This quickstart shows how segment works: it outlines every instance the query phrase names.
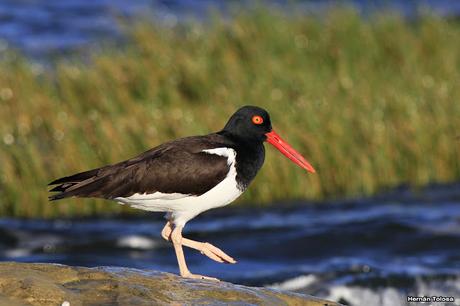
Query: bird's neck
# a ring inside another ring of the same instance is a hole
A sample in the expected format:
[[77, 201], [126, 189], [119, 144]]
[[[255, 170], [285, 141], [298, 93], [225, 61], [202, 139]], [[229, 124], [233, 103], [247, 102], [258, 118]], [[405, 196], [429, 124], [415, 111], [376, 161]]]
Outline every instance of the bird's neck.
[[258, 172], [262, 166], [264, 162], [265, 156], [265, 151], [264, 146], [262, 142], [252, 143], [251, 145], [247, 145], [243, 143], [239, 144], [236, 149], [237, 154], [236, 159], [237, 180], [240, 185], [245, 189], [247, 188]]
[[262, 139], [258, 137], [251, 137], [248, 135], [239, 135], [225, 129], [216, 133], [219, 134], [225, 137], [230, 140], [234, 143], [242, 147], [246, 147], [249, 148], [254, 147], [263, 146], [264, 139]]

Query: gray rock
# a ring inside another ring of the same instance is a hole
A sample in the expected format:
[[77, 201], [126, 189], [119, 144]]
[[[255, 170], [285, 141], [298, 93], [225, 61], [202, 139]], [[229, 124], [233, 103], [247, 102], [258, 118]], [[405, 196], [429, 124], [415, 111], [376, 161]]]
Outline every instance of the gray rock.
[[69, 306], [92, 305], [239, 305], [286, 305], [331, 306], [338, 304], [305, 295], [262, 288], [249, 287], [223, 282], [184, 279], [176, 275], [153, 271], [106, 267], [94, 268], [73, 267], [54, 264], [34, 264], [5, 262], [0, 264], [0, 305], [14, 306], [19, 305], [65, 305]]

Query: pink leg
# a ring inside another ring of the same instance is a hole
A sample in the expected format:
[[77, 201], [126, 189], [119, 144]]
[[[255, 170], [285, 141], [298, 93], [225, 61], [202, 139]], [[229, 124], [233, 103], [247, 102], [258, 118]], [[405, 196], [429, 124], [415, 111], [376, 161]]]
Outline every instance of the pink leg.
[[[192, 248], [201, 252], [201, 253], [218, 262], [224, 263], [231, 263], [233, 264], [237, 262], [231, 257], [218, 248], [209, 243], [205, 242], [200, 242], [188, 239], [182, 237], [182, 245]], [[169, 221], [168, 221], [162, 231], [161, 234], [164, 239], [171, 242], [171, 234], [173, 230], [173, 224]]]
[[186, 278], [203, 279], [218, 281], [220, 281], [218, 279], [210, 277], [200, 275], [192, 274], [189, 270], [186, 264], [185, 257], [183, 252], [182, 245], [183, 240], [181, 232], [182, 232], [182, 227], [178, 227], [176, 226], [172, 231], [170, 237], [173, 244], [175, 250], [181, 276]]

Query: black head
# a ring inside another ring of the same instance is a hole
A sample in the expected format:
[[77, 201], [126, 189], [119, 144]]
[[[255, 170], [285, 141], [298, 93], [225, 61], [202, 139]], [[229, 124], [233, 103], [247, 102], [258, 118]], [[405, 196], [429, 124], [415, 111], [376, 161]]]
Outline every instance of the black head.
[[241, 141], [262, 142], [267, 138], [265, 134], [272, 131], [271, 121], [268, 112], [259, 107], [253, 106], [243, 106], [232, 115], [222, 131], [221, 132]]

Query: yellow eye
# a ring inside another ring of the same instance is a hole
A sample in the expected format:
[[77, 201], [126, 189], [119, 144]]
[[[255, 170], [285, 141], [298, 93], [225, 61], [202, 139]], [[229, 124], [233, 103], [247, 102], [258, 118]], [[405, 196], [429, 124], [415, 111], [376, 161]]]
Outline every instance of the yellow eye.
[[263, 123], [263, 118], [260, 116], [257, 115], [252, 117], [252, 122], [257, 125], [259, 125]]

